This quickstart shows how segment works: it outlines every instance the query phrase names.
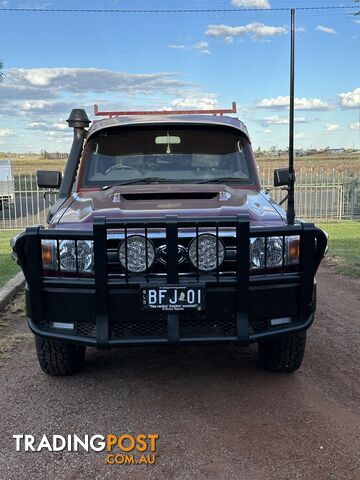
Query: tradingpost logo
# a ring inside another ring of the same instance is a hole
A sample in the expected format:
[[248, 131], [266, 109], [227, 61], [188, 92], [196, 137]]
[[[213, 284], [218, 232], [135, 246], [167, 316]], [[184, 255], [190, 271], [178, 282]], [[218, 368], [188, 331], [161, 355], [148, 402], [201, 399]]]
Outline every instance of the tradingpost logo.
[[126, 433], [119, 435], [110, 433], [103, 435], [99, 434], [89, 435], [82, 435], [70, 434], [65, 436], [56, 434], [52, 435], [44, 435], [40, 437], [27, 434], [14, 434], [16, 452], [40, 452], [44, 451], [57, 452], [67, 451], [70, 452], [77, 452], [81, 451], [88, 452], [104, 452], [105, 456], [105, 463], [111, 465], [126, 465], [130, 464], [134, 465], [143, 464], [151, 465], [155, 464], [157, 456], [157, 441], [159, 438], [159, 434], [143, 434], [133, 435]]

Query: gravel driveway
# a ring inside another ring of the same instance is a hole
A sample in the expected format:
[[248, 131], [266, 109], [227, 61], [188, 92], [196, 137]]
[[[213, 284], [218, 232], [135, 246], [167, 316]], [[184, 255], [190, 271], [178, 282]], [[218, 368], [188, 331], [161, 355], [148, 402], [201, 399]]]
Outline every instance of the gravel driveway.
[[[41, 372], [35, 359], [34, 342], [25, 325], [21, 299], [14, 303], [6, 314], [0, 316], [0, 439], [0, 479], [7, 479], [198, 479], [275, 480], [312, 479], [356, 480], [360, 474], [360, 282], [338, 276], [326, 267], [318, 274], [319, 291], [317, 320], [309, 332], [306, 356], [301, 369], [293, 375], [263, 372], [257, 364], [255, 346], [248, 349], [221, 346], [166, 348], [129, 348], [100, 352], [88, 349], [86, 366], [80, 374], [66, 378], [50, 378]], [[39, 438], [44, 435], [127, 433], [159, 433], [156, 465], [106, 465], [104, 452], [16, 452], [13, 434], [29, 433]]]

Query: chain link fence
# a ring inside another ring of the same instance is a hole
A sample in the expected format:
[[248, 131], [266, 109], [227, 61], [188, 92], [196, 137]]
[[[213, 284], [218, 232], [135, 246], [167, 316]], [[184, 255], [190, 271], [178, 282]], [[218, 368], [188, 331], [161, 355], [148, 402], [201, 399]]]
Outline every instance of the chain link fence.
[[[350, 173], [333, 169], [325, 169], [309, 168], [297, 170], [295, 199], [296, 215], [304, 219], [360, 219], [360, 166], [359, 171]], [[12, 187], [3, 187], [0, 192], [0, 229], [16, 229], [38, 224], [46, 225], [48, 210], [57, 198], [57, 192], [39, 189], [36, 183], [36, 176], [19, 174], [15, 176]], [[273, 168], [260, 166], [259, 170], [262, 181], [263, 188], [269, 190], [272, 197], [279, 203], [286, 195], [286, 190], [273, 187]], [[11, 200], [1, 201], [6, 198]], [[286, 208], [286, 202], [282, 205]]]

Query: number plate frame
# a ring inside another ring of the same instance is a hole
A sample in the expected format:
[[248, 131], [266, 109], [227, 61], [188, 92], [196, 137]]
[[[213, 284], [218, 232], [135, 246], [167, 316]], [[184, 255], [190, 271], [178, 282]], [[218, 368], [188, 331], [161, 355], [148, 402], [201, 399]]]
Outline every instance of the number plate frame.
[[[205, 305], [205, 294], [206, 292], [205, 285], [196, 284], [194, 287], [190, 286], [172, 285], [156, 286], [142, 285], [140, 291], [140, 302], [141, 310], [148, 311], [176, 312], [183, 311], [200, 311], [204, 309]], [[171, 303], [172, 301], [176, 303]]]

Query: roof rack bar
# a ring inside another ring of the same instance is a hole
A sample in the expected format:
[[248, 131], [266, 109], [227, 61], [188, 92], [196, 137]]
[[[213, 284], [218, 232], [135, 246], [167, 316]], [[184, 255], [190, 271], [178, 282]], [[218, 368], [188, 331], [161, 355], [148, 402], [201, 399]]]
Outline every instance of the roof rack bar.
[[115, 117], [123, 116], [150, 115], [173, 115], [196, 114], [200, 114], [221, 115], [228, 113], [236, 113], [237, 109], [236, 102], [232, 102], [232, 109], [219, 109], [197, 110], [172, 110], [150, 111], [99, 111], [99, 108], [97, 104], [94, 105], [94, 116], [106, 116], [110, 118]]

